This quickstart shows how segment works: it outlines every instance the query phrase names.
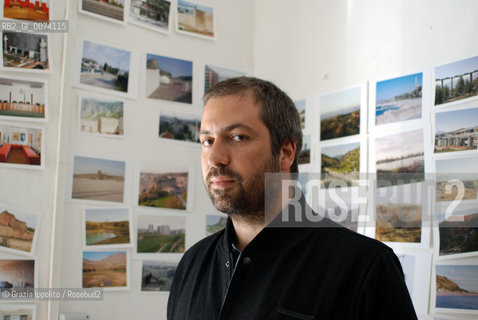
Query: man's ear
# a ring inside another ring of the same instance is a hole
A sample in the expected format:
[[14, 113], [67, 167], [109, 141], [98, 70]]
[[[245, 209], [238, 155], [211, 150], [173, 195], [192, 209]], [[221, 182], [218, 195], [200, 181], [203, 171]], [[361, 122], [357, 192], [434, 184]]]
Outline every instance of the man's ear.
[[289, 172], [295, 158], [296, 148], [296, 144], [295, 142], [291, 140], [286, 140], [282, 145], [280, 152], [280, 168], [281, 172]]

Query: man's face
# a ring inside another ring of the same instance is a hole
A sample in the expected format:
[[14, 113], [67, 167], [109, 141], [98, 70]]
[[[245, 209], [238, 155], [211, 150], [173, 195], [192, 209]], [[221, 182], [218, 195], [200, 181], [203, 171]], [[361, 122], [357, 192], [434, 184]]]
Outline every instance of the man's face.
[[255, 213], [264, 211], [264, 172], [279, 172], [278, 157], [272, 155], [269, 130], [260, 118], [260, 106], [256, 104], [253, 98], [249, 95], [243, 96], [231, 95], [211, 98], [206, 104], [201, 123], [201, 130], [200, 137], [202, 145], [201, 161], [204, 182], [208, 193], [217, 209], [225, 213], [252, 217]]

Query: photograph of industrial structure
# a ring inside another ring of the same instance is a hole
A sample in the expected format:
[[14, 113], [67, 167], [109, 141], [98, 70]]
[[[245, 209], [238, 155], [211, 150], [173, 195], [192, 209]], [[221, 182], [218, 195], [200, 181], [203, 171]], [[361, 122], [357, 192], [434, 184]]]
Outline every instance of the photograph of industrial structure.
[[4, 31], [2, 35], [3, 47], [3, 67], [8, 68], [16, 68], [34, 70], [49, 70], [48, 40], [48, 37], [45, 35], [29, 33], [15, 32], [8, 32]]
[[3, 7], [4, 18], [7, 18], [21, 20], [48, 21], [49, 19], [50, 8], [49, 3], [52, 0], [4, 0], [4, 9]]
[[478, 56], [436, 67], [435, 70], [435, 105], [439, 105], [472, 97], [478, 95]]
[[472, 109], [452, 110], [454, 111], [440, 112], [435, 114], [435, 143], [434, 150], [436, 153], [443, 152], [449, 152], [471, 150], [476, 150], [478, 146], [478, 108], [470, 108]]
[[18, 118], [18, 120], [43, 120], [46, 116], [45, 103], [46, 95], [44, 82], [34, 81], [0, 77], [0, 117], [14, 118]]

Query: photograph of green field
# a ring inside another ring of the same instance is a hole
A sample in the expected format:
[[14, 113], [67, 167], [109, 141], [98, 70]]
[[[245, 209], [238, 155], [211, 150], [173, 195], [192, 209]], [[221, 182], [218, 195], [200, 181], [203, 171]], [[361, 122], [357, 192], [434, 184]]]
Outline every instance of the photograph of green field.
[[162, 216], [138, 215], [137, 218], [137, 253], [181, 253], [185, 251], [185, 229], [186, 224], [185, 217]]
[[150, 292], [166, 292], [170, 291], [171, 286], [177, 267], [177, 262], [155, 261], [143, 261], [142, 274], [141, 291]]
[[382, 204], [376, 206], [376, 229], [375, 238], [380, 241], [389, 242], [398, 242], [421, 243], [421, 238], [422, 210], [422, 205], [408, 204]]
[[187, 210], [188, 181], [188, 172], [162, 173], [150, 173], [140, 172], [140, 186], [138, 204], [140, 206], [146, 206], [160, 208]]
[[392, 185], [405, 184], [424, 180], [424, 157], [423, 134], [423, 130], [420, 129], [381, 137], [376, 139], [376, 160], [377, 186], [380, 187]]
[[340, 92], [322, 96], [320, 98], [320, 141], [348, 136], [355, 135], [360, 133], [360, 117], [361, 95], [361, 87], [345, 90]]
[[358, 185], [358, 183], [360, 172], [360, 142], [345, 144], [336, 146], [324, 147], [321, 150], [321, 179], [324, 186], [328, 188], [332, 182], [343, 181], [348, 185], [346, 186]]
[[82, 288], [103, 287], [127, 287], [127, 251], [83, 251]]
[[31, 253], [34, 239], [35, 231], [39, 219], [34, 215], [14, 209], [0, 203], [0, 247], [7, 248], [24, 252]]
[[452, 216], [439, 224], [440, 246], [440, 255], [446, 255], [478, 251], [478, 209], [476, 213], [468, 214], [464, 216]]
[[225, 228], [227, 220], [227, 216], [213, 215], [207, 215], [206, 218], [206, 236], [212, 235], [213, 234]]
[[434, 151], [436, 153], [453, 152], [476, 150], [478, 149], [478, 107], [456, 110], [442, 112], [437, 112], [435, 115], [435, 128]]
[[131, 243], [130, 236], [130, 222], [128, 209], [122, 208], [116, 209], [85, 209], [85, 240], [87, 246], [106, 245], [114, 245], [129, 244]]

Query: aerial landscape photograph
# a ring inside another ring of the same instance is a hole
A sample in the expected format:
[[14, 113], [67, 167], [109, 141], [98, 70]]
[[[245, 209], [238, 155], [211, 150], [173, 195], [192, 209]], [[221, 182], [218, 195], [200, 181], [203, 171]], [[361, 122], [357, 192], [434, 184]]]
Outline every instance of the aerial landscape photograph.
[[346, 186], [358, 185], [358, 181], [360, 177], [360, 142], [354, 142], [356, 143], [343, 144], [335, 146], [323, 147], [321, 149], [321, 180], [327, 188], [334, 181], [343, 181], [348, 185]]
[[171, 139], [175, 140], [191, 142], [195, 143], [199, 143], [199, 131], [201, 124], [201, 116], [199, 115], [187, 114], [172, 112], [161, 111], [161, 114], [159, 120], [159, 138]]
[[419, 73], [410, 75], [383, 81], [376, 83], [376, 111], [375, 124], [379, 125], [401, 121], [421, 118], [422, 114], [422, 73]]
[[188, 183], [188, 172], [153, 173], [141, 172], [140, 175], [140, 182], [138, 202], [139, 206], [185, 210], [187, 209]]
[[320, 99], [320, 141], [360, 134], [360, 119], [361, 97], [361, 88], [357, 87], [339, 92], [321, 96]]

